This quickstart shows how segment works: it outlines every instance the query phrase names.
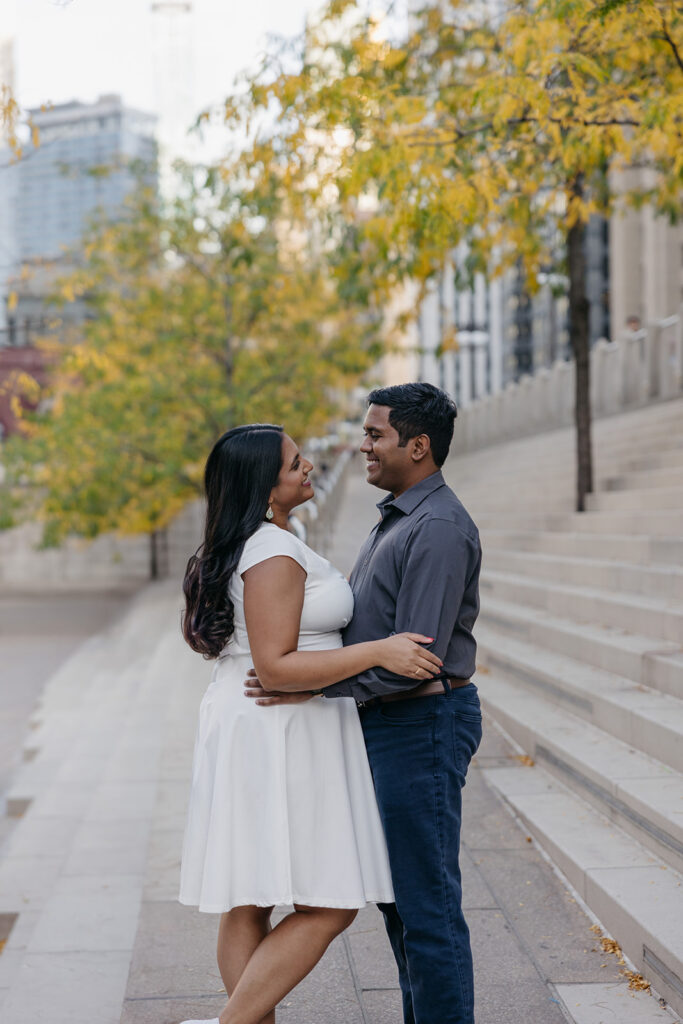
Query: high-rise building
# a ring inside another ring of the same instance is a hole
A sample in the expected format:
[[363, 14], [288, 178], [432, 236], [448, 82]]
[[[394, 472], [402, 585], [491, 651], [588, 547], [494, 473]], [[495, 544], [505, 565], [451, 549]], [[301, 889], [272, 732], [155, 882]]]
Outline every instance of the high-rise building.
[[154, 186], [157, 180], [156, 147], [154, 136], [155, 117], [123, 106], [119, 95], [104, 95], [94, 103], [71, 102], [31, 111], [32, 119], [40, 134], [38, 147], [27, 148], [20, 165], [17, 214], [18, 250], [21, 262], [60, 258], [68, 248], [79, 242], [91, 219], [99, 210], [114, 217], [139, 181]]
[[[124, 107], [118, 95], [105, 95], [93, 104], [71, 102], [29, 112], [39, 134], [38, 145], [27, 145], [20, 160], [3, 167], [0, 159], [0, 222], [7, 221], [12, 233], [2, 237], [0, 283], [0, 296], [7, 320], [0, 332], [0, 381], [18, 368], [40, 379], [45, 372], [42, 355], [34, 345], [36, 338], [52, 329], [55, 315], [48, 302], [57, 277], [67, 272], [91, 220], [100, 213], [113, 220], [122, 215], [126, 197], [141, 184], [156, 188], [158, 174], [154, 116]], [[88, 313], [81, 299], [60, 314], [63, 329], [69, 323], [81, 323]], [[6, 401], [0, 410], [0, 436], [14, 427], [13, 414]]]

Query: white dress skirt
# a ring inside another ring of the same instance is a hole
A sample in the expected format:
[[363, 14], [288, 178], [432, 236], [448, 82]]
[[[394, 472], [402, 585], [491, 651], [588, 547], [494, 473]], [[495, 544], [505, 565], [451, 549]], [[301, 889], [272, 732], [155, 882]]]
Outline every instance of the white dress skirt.
[[367, 903], [394, 901], [387, 852], [358, 714], [353, 699], [317, 697], [301, 704], [263, 707], [244, 695], [244, 680], [252, 662], [245, 625], [241, 572], [277, 554], [290, 556], [307, 572], [298, 650], [323, 650], [341, 647], [340, 629], [350, 621], [354, 599], [345, 577], [296, 537], [273, 524], [264, 523], [247, 542], [229, 588], [235, 611], [235, 632], [216, 663], [210, 684], [200, 706], [189, 808], [183, 847], [179, 902], [197, 906], [200, 911], [219, 913], [241, 905], [272, 906], [298, 904], [336, 908], [361, 908]]

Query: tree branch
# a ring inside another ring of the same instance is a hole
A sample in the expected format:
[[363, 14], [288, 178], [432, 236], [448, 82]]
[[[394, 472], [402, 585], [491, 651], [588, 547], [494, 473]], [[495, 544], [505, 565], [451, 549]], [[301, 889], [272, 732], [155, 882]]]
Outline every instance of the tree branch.
[[660, 12], [660, 16], [662, 25], [662, 31], [664, 40], [668, 43], [672, 50], [676, 62], [682, 73], [683, 71], [683, 59], [679, 51], [676, 43], [670, 34], [665, 19], [663, 12]]
[[[130, 442], [126, 442], [121, 445], [121, 451], [139, 455], [145, 462], [154, 465], [163, 465], [164, 461], [154, 454]], [[203, 493], [201, 485], [200, 485], [181, 470], [175, 472], [175, 478], [199, 494]]]
[[[641, 122], [632, 118], [594, 119], [571, 118], [566, 119], [549, 116], [548, 121], [553, 124], [564, 125], [570, 124], [585, 127], [599, 127], [622, 126], [639, 127]], [[485, 133], [494, 129], [493, 122], [487, 122], [470, 129], [463, 129], [455, 128], [451, 140], [434, 140], [420, 139], [417, 133], [411, 137], [416, 141], [408, 141], [407, 146], [430, 146], [437, 147], [442, 146], [448, 141], [459, 141], [476, 135]], [[542, 124], [541, 118], [528, 116], [508, 119], [506, 123], [508, 127], [526, 124]]]

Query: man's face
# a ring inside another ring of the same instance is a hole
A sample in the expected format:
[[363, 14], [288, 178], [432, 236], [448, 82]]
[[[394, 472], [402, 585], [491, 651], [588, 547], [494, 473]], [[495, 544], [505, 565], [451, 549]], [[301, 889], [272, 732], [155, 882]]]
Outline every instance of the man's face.
[[399, 447], [399, 433], [389, 422], [390, 407], [374, 405], [369, 406], [364, 422], [365, 438], [359, 450], [365, 454], [367, 462], [367, 481], [374, 486], [392, 492], [396, 497], [410, 486], [410, 475], [414, 467], [412, 457], [412, 442], [408, 441], [406, 447]]

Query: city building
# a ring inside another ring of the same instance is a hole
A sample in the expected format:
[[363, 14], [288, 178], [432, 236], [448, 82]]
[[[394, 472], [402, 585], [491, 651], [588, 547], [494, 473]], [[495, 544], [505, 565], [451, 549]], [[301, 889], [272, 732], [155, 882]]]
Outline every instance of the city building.
[[441, 386], [454, 397], [458, 405], [466, 405], [484, 394], [500, 390], [502, 383], [502, 285], [500, 280], [489, 281], [479, 272], [470, 277], [466, 268], [467, 246], [463, 243], [452, 253], [452, 258], [437, 279], [430, 282], [418, 316], [419, 354], [418, 373], [420, 378]]
[[[556, 268], [539, 274], [539, 289], [533, 293], [529, 290], [521, 263], [494, 279], [487, 279], [482, 273], [469, 274], [467, 270], [467, 244], [461, 243], [440, 275], [431, 282], [421, 303], [417, 320], [416, 371], [421, 379], [430, 381], [448, 390], [459, 405], [465, 406], [485, 394], [496, 393], [507, 384], [571, 356], [566, 275]], [[589, 302], [589, 337], [591, 346], [601, 338], [610, 338], [610, 300], [609, 222], [594, 215], [586, 227], [586, 285]], [[557, 268], [562, 266], [562, 246], [557, 244], [555, 254]]]
[[[122, 215], [126, 197], [141, 184], [157, 188], [157, 166], [154, 116], [125, 107], [118, 95], [104, 95], [91, 105], [75, 101], [28, 112], [38, 132], [37, 145], [27, 144], [20, 160], [0, 168], [0, 218], [8, 225], [3, 240], [0, 280], [4, 321], [0, 335], [0, 344], [30, 344], [34, 334], [43, 332], [46, 323], [54, 319], [46, 303], [56, 277], [64, 275], [89, 225], [100, 214], [112, 219]], [[72, 320], [81, 321], [85, 308], [76, 302], [65, 315]]]
[[63, 258], [67, 249], [78, 244], [94, 215], [99, 212], [114, 216], [121, 210], [126, 197], [141, 182], [154, 186], [157, 179], [155, 129], [155, 116], [125, 107], [118, 95], [103, 95], [92, 105], [75, 101], [30, 111], [31, 117], [39, 132], [39, 145], [27, 147], [21, 163], [17, 215], [18, 252], [21, 263], [38, 260], [51, 260]]
[[453, 252], [450, 260], [439, 275], [428, 282], [417, 315], [412, 346], [415, 352], [414, 377], [437, 384], [451, 394], [459, 406], [465, 406], [483, 395], [499, 391], [504, 383], [504, 362], [506, 349], [504, 308], [510, 276], [488, 280], [480, 271], [471, 275], [467, 267], [468, 246], [462, 242]]
[[[49, 303], [56, 279], [67, 274], [77, 256], [81, 240], [93, 220], [100, 214], [112, 220], [124, 215], [125, 199], [141, 184], [156, 188], [158, 179], [155, 116], [125, 107], [118, 95], [103, 95], [92, 105], [75, 101], [30, 111], [32, 121], [38, 131], [37, 146], [27, 142], [20, 160], [0, 153], [0, 302], [3, 310], [0, 326], [0, 383], [18, 369], [42, 377], [42, 356], [34, 346], [37, 339], [57, 329], [62, 335], [88, 315], [84, 300], [73, 301], [57, 313]], [[11, 431], [14, 424], [6, 403], [0, 409], [0, 431]]]
[[[627, 320], [634, 318], [646, 330], [669, 318], [683, 315], [683, 223], [671, 224], [665, 216], [656, 217], [650, 205], [635, 209], [619, 205], [610, 221], [609, 252], [611, 285], [609, 298], [612, 340], [620, 340], [627, 327]], [[645, 168], [611, 173], [611, 187], [617, 194], [640, 187], [647, 188], [651, 183], [648, 179], [652, 172]]]

